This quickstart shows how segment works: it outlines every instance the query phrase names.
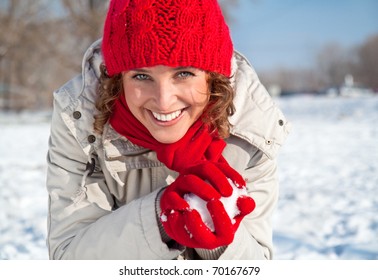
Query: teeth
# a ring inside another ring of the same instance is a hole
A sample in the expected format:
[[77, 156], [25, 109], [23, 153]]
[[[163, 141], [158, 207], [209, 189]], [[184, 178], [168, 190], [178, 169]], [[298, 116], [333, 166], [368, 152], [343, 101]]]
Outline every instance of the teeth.
[[153, 115], [157, 120], [165, 122], [171, 121], [175, 119], [181, 114], [182, 110], [178, 110], [178, 111], [168, 114], [159, 114], [161, 113], [152, 112]]

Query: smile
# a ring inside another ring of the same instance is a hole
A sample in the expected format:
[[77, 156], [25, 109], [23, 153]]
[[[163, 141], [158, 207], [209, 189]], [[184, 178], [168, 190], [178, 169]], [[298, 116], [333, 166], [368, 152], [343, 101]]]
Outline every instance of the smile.
[[173, 120], [179, 117], [181, 114], [183, 110], [178, 110], [176, 111], [168, 114], [164, 114], [153, 112], [152, 110], [152, 113], [155, 119], [162, 122], [168, 122]]

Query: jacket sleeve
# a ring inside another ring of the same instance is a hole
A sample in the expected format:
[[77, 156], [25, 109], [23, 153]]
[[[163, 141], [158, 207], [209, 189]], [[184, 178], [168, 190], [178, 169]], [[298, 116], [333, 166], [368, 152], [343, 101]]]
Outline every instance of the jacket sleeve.
[[278, 183], [276, 159], [270, 159], [260, 150], [241, 139], [234, 137], [229, 142], [225, 155], [231, 165], [235, 167], [247, 181], [247, 190], [251, 197], [255, 200], [256, 204], [255, 210], [243, 219], [235, 235], [233, 243], [229, 245], [219, 259], [272, 259], [273, 244], [272, 243], [272, 227], [271, 220], [278, 198]]
[[[113, 198], [107, 187], [103, 173], [98, 170], [85, 180], [85, 184], [81, 185], [88, 158], [72, 133], [68, 128], [61, 115], [66, 113], [67, 108], [62, 109], [55, 101], [47, 160], [48, 164], [47, 181], [47, 188], [49, 195], [48, 220], [48, 234], [47, 241], [50, 259], [172, 259], [177, 257], [181, 252], [175, 249], [168, 248], [161, 240], [156, 218], [155, 201], [158, 190], [131, 202], [115, 210]], [[80, 195], [81, 188], [86, 190]]]

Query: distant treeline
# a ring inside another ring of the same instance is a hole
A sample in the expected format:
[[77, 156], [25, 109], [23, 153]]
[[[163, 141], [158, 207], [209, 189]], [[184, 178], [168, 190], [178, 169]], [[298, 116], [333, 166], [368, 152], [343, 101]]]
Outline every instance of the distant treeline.
[[363, 44], [346, 49], [335, 43], [331, 43], [322, 48], [315, 57], [315, 63], [312, 68], [304, 69], [286, 69], [284, 68], [262, 73], [260, 73], [260, 77], [264, 84], [268, 86], [278, 86], [284, 92], [321, 92], [325, 89], [331, 87], [337, 87], [343, 84], [346, 77], [353, 77], [354, 83], [358, 86], [369, 88], [378, 93], [378, 34], [368, 37]]
[[[54, 1], [38, 0], [3, 0], [0, 5], [0, 110], [21, 110], [25, 109], [42, 110], [52, 108], [52, 92], [72, 77], [80, 72], [82, 56], [90, 44], [101, 36], [108, 0], [58, 0]], [[370, 87], [378, 89], [377, 69], [378, 61], [378, 35], [368, 39], [363, 45], [351, 50], [344, 50], [336, 45], [330, 45], [320, 52], [317, 59], [318, 63], [313, 69], [282, 69], [258, 74], [265, 84], [276, 84], [283, 90], [310, 89], [314, 90], [340, 83], [346, 74], [353, 74], [355, 81]], [[220, 0], [227, 14], [230, 7], [235, 4], [238, 0]]]

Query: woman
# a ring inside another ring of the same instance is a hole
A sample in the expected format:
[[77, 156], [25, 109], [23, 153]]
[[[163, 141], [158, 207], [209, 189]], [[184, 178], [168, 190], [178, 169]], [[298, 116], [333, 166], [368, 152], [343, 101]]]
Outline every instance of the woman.
[[[82, 73], [54, 93], [54, 109], [49, 146], [47, 186], [49, 194], [48, 245], [51, 259], [272, 259], [272, 236], [271, 217], [278, 197], [278, 181], [276, 171], [276, 155], [288, 132], [288, 123], [260, 83], [254, 71], [245, 58], [234, 50], [228, 29], [216, 0], [170, 1], [140, 0], [114, 0], [110, 2], [102, 40], [94, 43], [85, 54]], [[233, 214], [226, 209], [226, 200], [233, 198]], [[190, 201], [190, 197], [206, 206], [197, 208]], [[210, 219], [204, 217], [207, 208]]]

